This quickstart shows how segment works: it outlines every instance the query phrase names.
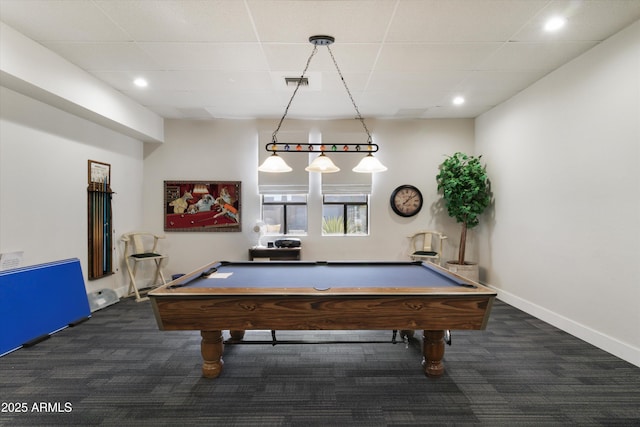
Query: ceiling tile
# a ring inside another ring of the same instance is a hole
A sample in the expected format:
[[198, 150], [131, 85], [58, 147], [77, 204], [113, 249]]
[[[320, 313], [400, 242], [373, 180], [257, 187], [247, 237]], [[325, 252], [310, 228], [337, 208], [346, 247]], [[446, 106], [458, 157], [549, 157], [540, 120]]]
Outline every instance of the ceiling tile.
[[196, 90], [231, 92], [263, 91], [269, 89], [270, 75], [265, 72], [235, 72], [179, 70], [181, 71], [148, 71], [136, 74], [129, 72], [95, 72], [96, 76], [118, 90], [130, 90], [134, 87], [132, 82], [135, 77], [144, 77], [148, 82], [150, 86], [137, 90], [179, 90], [183, 91]]
[[263, 0], [247, 0], [259, 38], [261, 42], [306, 43], [309, 37], [315, 35], [329, 35], [335, 37], [337, 43], [372, 42], [378, 42], [382, 41], [395, 6], [395, 2], [386, 0], [370, 0], [316, 1], [312, 0], [298, 1]]
[[159, 69], [166, 70], [225, 70], [234, 71], [267, 70], [267, 65], [259, 45], [254, 43], [189, 43], [185, 42], [169, 43], [163, 42], [159, 43], [137, 43], [158, 65]]
[[32, 39], [42, 41], [130, 41], [130, 36], [116, 23], [108, 18], [94, 2], [81, 0], [61, 0], [57, 1], [43, 0], [32, 0], [28, 1], [20, 0], [2, 0], [0, 4], [0, 19], [7, 24], [19, 30]]
[[484, 70], [517, 70], [521, 71], [534, 70], [546, 70], [550, 71], [558, 67], [579, 55], [597, 44], [597, 42], [570, 42], [549, 44], [541, 43], [511, 42], [504, 45], [485, 61], [478, 65], [477, 69]]
[[427, 72], [400, 72], [378, 71], [373, 73], [369, 82], [368, 88], [372, 90], [390, 92], [401, 90], [413, 91], [423, 88], [428, 88], [455, 87], [466, 78], [472, 71], [464, 70], [443, 70], [430, 70]]
[[[344, 44], [335, 42], [330, 48], [341, 72], [369, 73], [373, 68], [380, 48], [380, 44]], [[264, 52], [271, 71], [284, 70], [295, 70], [297, 75], [301, 74], [314, 47], [311, 43], [293, 45], [273, 44], [264, 44]], [[311, 60], [309, 70], [314, 71], [337, 71], [329, 53], [326, 47], [320, 46]]]
[[71, 62], [88, 71], [131, 71], [150, 70], [157, 69], [158, 65], [147, 53], [134, 43], [130, 42], [112, 42], [108, 43], [100, 42], [84, 42], [80, 43], [62, 42], [45, 42], [44, 45], [64, 57]]
[[502, 0], [479, 1], [461, 0], [411, 0], [409, 1], [400, 1], [386, 40], [392, 42], [495, 42], [507, 40], [527, 22], [530, 18], [547, 4], [547, 0], [532, 0], [524, 1]]
[[160, 1], [118, 0], [102, 0], [95, 2], [104, 12], [108, 16], [128, 33], [136, 41], [193, 42], [213, 41], [246, 42], [256, 40], [250, 17], [242, 1], [228, 0], [164, 0]]
[[413, 72], [450, 69], [448, 70], [470, 70], [475, 68], [486, 58], [501, 47], [502, 43], [437, 43], [429, 44], [422, 43], [418, 44], [386, 44], [381, 52], [377, 66], [377, 70], [386, 71]]

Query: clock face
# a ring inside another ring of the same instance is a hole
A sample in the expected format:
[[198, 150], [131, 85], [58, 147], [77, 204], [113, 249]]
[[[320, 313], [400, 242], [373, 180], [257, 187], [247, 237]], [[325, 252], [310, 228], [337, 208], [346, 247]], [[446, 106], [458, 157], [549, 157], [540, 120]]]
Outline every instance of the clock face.
[[423, 198], [421, 192], [416, 187], [409, 185], [402, 185], [395, 189], [392, 193], [390, 200], [392, 210], [397, 214], [404, 217], [410, 217], [416, 215], [421, 210], [423, 203]]

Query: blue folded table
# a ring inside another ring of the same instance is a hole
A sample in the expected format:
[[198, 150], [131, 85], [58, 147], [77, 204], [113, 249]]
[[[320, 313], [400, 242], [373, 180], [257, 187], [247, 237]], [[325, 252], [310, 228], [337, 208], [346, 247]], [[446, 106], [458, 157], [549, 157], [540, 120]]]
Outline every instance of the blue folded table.
[[51, 334], [69, 326], [79, 323], [89, 318], [91, 314], [79, 260], [74, 258], [4, 271], [0, 271], [0, 356], [22, 347], [46, 338]]

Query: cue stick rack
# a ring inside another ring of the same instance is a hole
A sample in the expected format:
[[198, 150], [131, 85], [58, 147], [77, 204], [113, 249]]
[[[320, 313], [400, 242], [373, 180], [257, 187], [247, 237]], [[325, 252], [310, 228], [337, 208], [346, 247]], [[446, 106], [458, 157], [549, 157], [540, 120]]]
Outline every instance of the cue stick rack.
[[112, 191], [110, 185], [111, 180], [110, 176], [111, 168], [110, 164], [88, 160], [88, 196], [87, 200], [88, 206], [88, 277], [90, 281], [113, 274], [112, 209]]

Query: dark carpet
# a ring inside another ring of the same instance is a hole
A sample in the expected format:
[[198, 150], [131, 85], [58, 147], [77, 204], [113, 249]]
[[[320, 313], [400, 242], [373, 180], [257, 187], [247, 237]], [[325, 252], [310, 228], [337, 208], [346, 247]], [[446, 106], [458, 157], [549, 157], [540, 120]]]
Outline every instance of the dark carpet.
[[[640, 425], [640, 369], [497, 300], [486, 331], [452, 331], [452, 346], [445, 347], [445, 374], [439, 378], [425, 378], [421, 366], [421, 339], [391, 345], [391, 331], [278, 331], [278, 340], [363, 340], [359, 343], [319, 344], [249, 344], [225, 346], [225, 368], [218, 380], [201, 378], [200, 337], [198, 331], [168, 332], [158, 331], [149, 303], [127, 299], [94, 313], [90, 320], [57, 333], [33, 347], [24, 348], [0, 358], [0, 426], [104, 425], [109, 426], [317, 426], [334, 425], [345, 426], [476, 425], [499, 426], [592, 425], [615, 426]], [[271, 340], [269, 331], [249, 331], [247, 340]], [[368, 343], [364, 341], [388, 341], [383, 343]]]

